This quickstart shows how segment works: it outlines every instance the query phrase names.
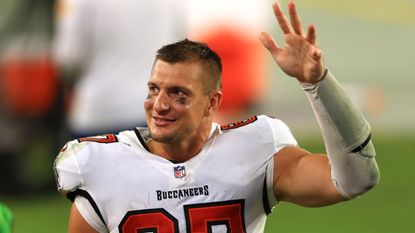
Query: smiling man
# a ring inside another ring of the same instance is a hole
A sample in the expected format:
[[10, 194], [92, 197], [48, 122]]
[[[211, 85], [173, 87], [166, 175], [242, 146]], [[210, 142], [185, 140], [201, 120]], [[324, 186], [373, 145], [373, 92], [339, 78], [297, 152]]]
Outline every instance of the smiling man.
[[70, 217], [69, 233], [120, 232], [128, 233], [147, 232], [263, 232], [267, 216], [278, 202], [285, 201], [308, 207], [324, 206], [355, 198], [375, 186], [379, 178], [374, 148], [370, 139], [370, 126], [329, 71], [323, 67], [322, 51], [316, 46], [316, 33], [313, 24], [304, 32], [294, 4], [289, 2], [290, 23], [276, 3], [274, 12], [285, 37], [285, 46], [281, 47], [265, 32], [259, 38], [282, 70], [299, 81], [309, 100], [321, 128], [328, 154], [313, 154], [299, 147], [288, 126], [280, 120], [262, 115], [227, 125], [221, 126], [213, 122], [213, 115], [222, 101], [221, 82], [222, 65], [219, 56], [204, 44], [187, 40], [167, 45], [158, 50], [148, 85], [148, 96], [144, 103], [148, 128], [139, 128], [114, 134], [83, 138], [69, 142], [64, 146], [55, 163], [57, 182], [59, 191], [73, 201]]
[[176, 44], [168, 45], [159, 50], [156, 59], [153, 69], [152, 75], [148, 84], [149, 90], [148, 97], [144, 104], [148, 126], [152, 140], [148, 144], [151, 151], [168, 159], [183, 162], [194, 156], [206, 142], [209, 135], [205, 133], [211, 130], [213, 112], [218, 108], [223, 95], [220, 90], [221, 72], [221, 66], [220, 59], [213, 51], [201, 44], [185, 40]]

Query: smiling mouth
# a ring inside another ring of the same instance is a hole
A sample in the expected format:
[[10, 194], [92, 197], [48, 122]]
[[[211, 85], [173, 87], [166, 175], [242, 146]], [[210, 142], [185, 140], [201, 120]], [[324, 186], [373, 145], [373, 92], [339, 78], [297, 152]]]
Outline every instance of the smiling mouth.
[[171, 124], [177, 120], [173, 119], [163, 118], [157, 117], [153, 117], [154, 123], [155, 125], [160, 127], [167, 126]]

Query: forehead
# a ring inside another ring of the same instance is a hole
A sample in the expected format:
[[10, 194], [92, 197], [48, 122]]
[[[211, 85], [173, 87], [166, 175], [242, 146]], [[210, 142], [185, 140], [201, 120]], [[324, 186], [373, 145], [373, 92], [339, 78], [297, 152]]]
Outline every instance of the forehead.
[[193, 62], [181, 62], [173, 64], [159, 60], [157, 60], [154, 65], [152, 71], [149, 83], [153, 83], [159, 85], [167, 85], [184, 86], [188, 87], [193, 86], [197, 86], [202, 87], [202, 75], [203, 77], [202, 67], [199, 63]]

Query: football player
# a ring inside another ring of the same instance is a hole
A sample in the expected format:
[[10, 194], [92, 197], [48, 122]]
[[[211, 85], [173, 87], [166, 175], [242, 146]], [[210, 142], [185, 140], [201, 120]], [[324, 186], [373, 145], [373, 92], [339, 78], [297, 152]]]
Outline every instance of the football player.
[[162, 232], [263, 232], [267, 216], [278, 202], [285, 201], [308, 207], [324, 206], [352, 199], [366, 192], [377, 184], [379, 177], [369, 124], [324, 64], [322, 52], [316, 44], [316, 30], [312, 24], [304, 31], [294, 3], [288, 3], [290, 22], [277, 4], [273, 5], [274, 12], [285, 39], [285, 47], [279, 46], [266, 32], [260, 35], [261, 41], [284, 72], [298, 80], [308, 98], [319, 124], [328, 154], [314, 154], [298, 146], [288, 126], [280, 120], [262, 115], [224, 126], [220, 126], [212, 122], [213, 115], [220, 105], [223, 95], [221, 91], [221, 59], [204, 44], [186, 40], [167, 45], [158, 50], [148, 85], [148, 96], [144, 103], [148, 128], [139, 128], [114, 134], [76, 139], [66, 144], [57, 158], [55, 166], [59, 191], [73, 201], [70, 217], [69, 232], [109, 232], [113, 233]]

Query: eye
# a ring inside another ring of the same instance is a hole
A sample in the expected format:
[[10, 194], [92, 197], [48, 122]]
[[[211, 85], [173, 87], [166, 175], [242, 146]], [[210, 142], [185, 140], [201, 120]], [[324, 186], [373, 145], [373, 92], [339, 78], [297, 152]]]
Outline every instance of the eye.
[[188, 95], [187, 92], [179, 88], [175, 88], [171, 90], [171, 92], [173, 95], [176, 102], [180, 104], [185, 104], [187, 100]]
[[180, 90], [176, 90], [175, 93], [175, 94], [179, 96], [183, 96], [186, 94], [184, 92]]
[[174, 87], [170, 89], [170, 93], [174, 95], [176, 97], [185, 97], [189, 94], [182, 88], [178, 87]]
[[149, 86], [148, 89], [148, 93], [150, 94], [154, 94], [158, 92], [158, 88], [154, 86]]
[[185, 104], [187, 99], [187, 96], [185, 92], [178, 90], [174, 93], [176, 102], [180, 104]]

